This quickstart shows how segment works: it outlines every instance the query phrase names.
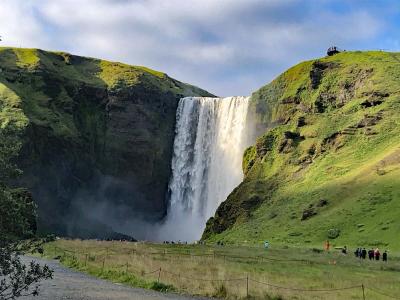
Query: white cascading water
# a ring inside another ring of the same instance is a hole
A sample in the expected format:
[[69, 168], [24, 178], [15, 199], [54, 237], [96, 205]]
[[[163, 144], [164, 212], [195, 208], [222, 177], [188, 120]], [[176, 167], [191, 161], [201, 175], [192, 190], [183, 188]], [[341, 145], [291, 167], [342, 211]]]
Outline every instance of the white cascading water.
[[169, 186], [170, 202], [167, 218], [162, 230], [162, 239], [188, 241], [193, 241], [199, 239], [205, 227], [206, 222], [215, 212], [220, 203], [225, 200], [230, 193], [243, 180], [242, 165], [243, 152], [251, 142], [248, 117], [249, 97], [234, 97], [220, 98], [198, 97], [187, 97], [181, 99], [177, 111], [177, 120], [175, 132], [174, 149], [172, 161], [172, 175]]

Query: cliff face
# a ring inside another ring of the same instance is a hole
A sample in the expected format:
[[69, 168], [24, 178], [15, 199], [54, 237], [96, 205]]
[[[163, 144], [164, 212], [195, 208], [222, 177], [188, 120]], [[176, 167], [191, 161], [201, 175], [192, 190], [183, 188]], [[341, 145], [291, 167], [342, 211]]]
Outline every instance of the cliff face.
[[[17, 162], [24, 175], [14, 184], [29, 188], [39, 208], [39, 230], [43, 232], [53, 232], [64, 235], [91, 237], [109, 236], [114, 230], [120, 231], [127, 227], [121, 220], [144, 219], [153, 221], [162, 217], [166, 210], [165, 195], [170, 174], [170, 162], [174, 135], [175, 115], [178, 99], [184, 96], [211, 96], [208, 92], [172, 79], [165, 74], [142, 67], [137, 67], [67, 54], [28, 49], [0, 48], [0, 97], [1, 121], [18, 120], [24, 129], [23, 146]], [[141, 228], [130, 228], [129, 232], [135, 235]]]
[[254, 146], [245, 151], [243, 164], [244, 180], [221, 205], [213, 218], [209, 219], [203, 238], [211, 241], [222, 240], [228, 243], [261, 243], [265, 240], [280, 244], [298, 244], [321, 245], [323, 240], [332, 239], [336, 245], [364, 245], [395, 248], [400, 249], [400, 242], [396, 236], [400, 228], [399, 216], [400, 208], [400, 125], [398, 116], [400, 112], [400, 54], [380, 52], [344, 52], [336, 55], [302, 63], [290, 69], [252, 95], [252, 108], [257, 113], [260, 126], [266, 128]]

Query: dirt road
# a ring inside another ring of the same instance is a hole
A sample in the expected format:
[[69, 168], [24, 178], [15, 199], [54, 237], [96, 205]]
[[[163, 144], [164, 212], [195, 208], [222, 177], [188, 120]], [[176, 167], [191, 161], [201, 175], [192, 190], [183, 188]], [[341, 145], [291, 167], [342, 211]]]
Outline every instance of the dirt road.
[[54, 279], [42, 282], [39, 297], [24, 297], [24, 299], [35, 300], [61, 300], [65, 299], [72, 300], [144, 300], [199, 300], [208, 298], [199, 298], [169, 294], [165, 294], [138, 288], [131, 288], [120, 284], [116, 284], [103, 280], [101, 280], [85, 274], [71, 270], [60, 265], [58, 261], [52, 260], [45, 260], [29, 257], [24, 257], [24, 261], [28, 262], [34, 260], [42, 264], [46, 264], [54, 270]]

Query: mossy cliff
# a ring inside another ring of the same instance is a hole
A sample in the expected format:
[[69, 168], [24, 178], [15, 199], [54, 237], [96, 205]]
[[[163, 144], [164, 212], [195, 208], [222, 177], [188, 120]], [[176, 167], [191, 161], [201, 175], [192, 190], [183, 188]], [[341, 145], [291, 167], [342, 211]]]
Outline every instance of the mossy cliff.
[[48, 52], [35, 49], [0, 48], [0, 123], [14, 122], [23, 130], [23, 146], [17, 163], [24, 173], [15, 185], [29, 188], [39, 207], [39, 229], [43, 232], [54, 232], [58, 234], [89, 237], [100, 236], [99, 232], [106, 236], [113, 224], [125, 218], [132, 218], [138, 215], [156, 219], [162, 217], [166, 210], [165, 195], [170, 174], [170, 163], [174, 135], [175, 113], [179, 98], [185, 96], [210, 96], [208, 92], [173, 79], [163, 73], [140, 67], [71, 55], [67, 53]]
[[345, 52], [330, 57], [304, 62], [288, 70], [252, 95], [252, 107], [258, 117], [259, 127], [266, 128], [255, 144], [245, 151], [243, 164], [244, 180], [221, 205], [213, 218], [209, 220], [202, 238], [214, 241], [260, 243], [268, 239], [274, 244], [314, 245], [321, 246], [324, 240], [331, 239], [335, 245], [377, 246], [400, 250], [400, 226], [400, 54], [383, 52]]

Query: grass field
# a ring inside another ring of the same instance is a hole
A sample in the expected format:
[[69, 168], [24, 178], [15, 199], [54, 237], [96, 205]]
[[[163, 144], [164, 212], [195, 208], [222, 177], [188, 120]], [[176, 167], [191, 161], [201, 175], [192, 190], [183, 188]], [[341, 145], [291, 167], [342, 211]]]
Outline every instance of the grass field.
[[[391, 299], [383, 294], [396, 298], [400, 293], [400, 258], [397, 254], [389, 253], [389, 262], [360, 260], [350, 253], [346, 256], [334, 249], [328, 253], [315, 249], [293, 248], [273, 248], [266, 250], [261, 247], [194, 245], [173, 245], [144, 243], [66, 240], [60, 240], [45, 245], [44, 257], [58, 257], [64, 265], [112, 281], [134, 286], [158, 290], [228, 299], [363, 299], [362, 284], [365, 288], [365, 299]], [[327, 290], [325, 291], [304, 291], [306, 290]]]

